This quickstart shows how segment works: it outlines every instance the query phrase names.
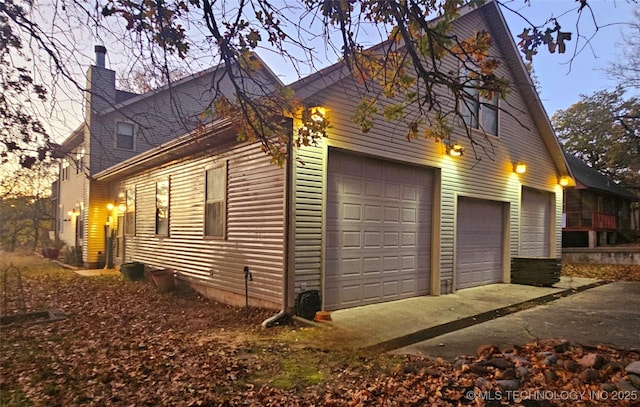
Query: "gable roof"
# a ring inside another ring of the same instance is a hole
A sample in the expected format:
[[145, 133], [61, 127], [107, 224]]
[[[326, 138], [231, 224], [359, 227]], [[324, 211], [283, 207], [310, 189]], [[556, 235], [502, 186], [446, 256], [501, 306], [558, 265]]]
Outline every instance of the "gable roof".
[[[225, 62], [219, 64], [164, 85], [141, 94], [134, 93], [116, 90], [116, 103], [99, 112], [101, 114], [106, 114], [143, 101], [164, 92], [180, 86], [189, 82], [195, 80], [212, 75], [217, 71], [226, 69]], [[283, 86], [282, 82], [271, 69], [255, 52], [248, 57], [253, 60], [257, 60], [261, 65], [260, 72], [264, 72], [265, 78], [271, 80], [275, 84], [279, 86]]]
[[[506, 63], [515, 78], [514, 86], [520, 91], [546, 147], [553, 161], [559, 176], [568, 176], [573, 178], [548, 116], [519, 52], [506, 22], [497, 2], [490, 0], [475, 10], [468, 5], [461, 8], [461, 16], [473, 12], [478, 12], [485, 18], [490, 28], [493, 40], [505, 56]], [[301, 99], [313, 105], [315, 95], [326, 88], [351, 75], [347, 66], [343, 62], [339, 62], [289, 85]], [[383, 44], [372, 47], [375, 49]]]
[[565, 153], [566, 158], [578, 184], [584, 188], [597, 190], [607, 194], [634, 201], [640, 200], [635, 195], [610, 179], [580, 159], [568, 153]]

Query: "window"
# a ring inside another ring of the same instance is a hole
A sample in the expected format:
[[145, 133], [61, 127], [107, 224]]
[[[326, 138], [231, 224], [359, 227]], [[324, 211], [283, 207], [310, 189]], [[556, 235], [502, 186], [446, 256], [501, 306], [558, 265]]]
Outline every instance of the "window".
[[208, 237], [216, 237], [223, 238], [225, 234], [225, 229], [226, 207], [225, 203], [226, 191], [226, 161], [224, 165], [206, 170], [205, 213], [205, 227], [204, 234]]
[[66, 180], [70, 179], [70, 165], [69, 160], [65, 158], [65, 159], [62, 160], [60, 176], [61, 180]]
[[125, 235], [135, 235], [135, 189], [130, 189], [126, 191], [125, 212]]
[[[492, 99], [488, 99], [480, 96], [478, 90], [474, 88], [466, 88], [468, 95], [461, 103], [460, 113], [463, 118], [466, 125], [472, 128], [481, 129], [490, 134], [498, 135], [498, 94], [494, 92]], [[468, 86], [473, 86], [476, 80], [469, 80], [469, 71], [464, 68], [461, 71], [461, 78], [467, 81]]]
[[158, 235], [169, 235], [169, 181], [166, 180], [156, 182], [156, 204], [155, 233]]
[[116, 143], [116, 148], [130, 150], [134, 150], [135, 143], [134, 142], [134, 125], [131, 123], [121, 122], [117, 122]]
[[76, 163], [75, 161], [76, 167], [76, 174], [82, 173], [84, 166], [85, 149], [86, 148], [82, 147], [77, 150], [76, 155]]

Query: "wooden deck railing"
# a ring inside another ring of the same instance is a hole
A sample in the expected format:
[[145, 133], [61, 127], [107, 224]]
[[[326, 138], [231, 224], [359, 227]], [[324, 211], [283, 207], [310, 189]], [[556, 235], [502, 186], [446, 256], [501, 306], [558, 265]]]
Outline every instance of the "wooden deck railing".
[[590, 212], [574, 211], [574, 212], [565, 212], [566, 220], [566, 224], [564, 228], [566, 230], [616, 230], [616, 219], [615, 215], [601, 213], [599, 212]]

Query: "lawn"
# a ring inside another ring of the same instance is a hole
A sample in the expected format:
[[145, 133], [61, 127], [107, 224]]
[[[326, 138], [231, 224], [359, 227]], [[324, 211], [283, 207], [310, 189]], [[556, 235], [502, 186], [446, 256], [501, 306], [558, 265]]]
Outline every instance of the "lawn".
[[[313, 340], [315, 329], [289, 325], [263, 330], [259, 323], [273, 314], [272, 310], [251, 309], [247, 318], [243, 308], [230, 307], [206, 299], [183, 287], [174, 292], [161, 294], [147, 281], [128, 281], [119, 276], [83, 277], [37, 257], [1, 253], [3, 272], [11, 262], [21, 270], [25, 305], [28, 311], [58, 309], [66, 318], [55, 322], [14, 324], [2, 327], [0, 349], [0, 406], [145, 406], [324, 405], [347, 406], [370, 405], [483, 405], [483, 400], [469, 396], [468, 392], [497, 395], [512, 374], [522, 390], [560, 392], [564, 389], [601, 391], [625, 375], [623, 367], [640, 357], [637, 353], [606, 349], [586, 349], [561, 342], [533, 343], [511, 350], [484, 349], [474, 356], [460, 359], [458, 363], [327, 348]], [[1, 291], [4, 314], [10, 314], [20, 294], [10, 279], [8, 288]], [[595, 352], [607, 362], [594, 368], [598, 374], [589, 376], [584, 358]], [[568, 364], [544, 365], [550, 353]], [[601, 401], [606, 405], [632, 405], [628, 399]], [[576, 362], [579, 368], [568, 369], [569, 361]], [[556, 405], [574, 405], [560, 399]]]

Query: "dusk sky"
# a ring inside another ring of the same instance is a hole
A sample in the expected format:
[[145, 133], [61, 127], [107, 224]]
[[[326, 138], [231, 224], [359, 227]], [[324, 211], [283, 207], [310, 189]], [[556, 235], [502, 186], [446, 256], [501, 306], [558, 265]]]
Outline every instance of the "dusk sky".
[[[600, 28], [596, 32], [591, 15], [585, 11], [579, 26], [580, 36], [576, 35], [575, 27], [577, 4], [575, 0], [531, 0], [532, 6], [526, 6], [524, 0], [502, 0], [508, 7], [518, 10], [534, 24], [541, 24], [552, 15], [559, 18], [565, 30], [574, 33], [572, 40], [568, 43], [567, 54], [550, 54], [544, 49], [534, 59], [534, 70], [539, 82], [542, 101], [549, 116], [559, 109], [565, 109], [578, 101], [581, 94], [589, 95], [598, 90], [615, 88], [615, 82], [609, 80], [603, 69], [622, 53], [616, 45], [630, 29], [626, 23], [638, 22], [633, 13], [640, 5], [636, 0], [589, 0], [597, 24]], [[76, 87], [68, 86], [59, 86], [55, 96], [60, 105], [57, 112], [45, 119], [55, 139], [61, 141], [81, 123], [83, 102]], [[84, 74], [89, 64], [94, 63], [93, 46], [99, 43], [87, 32], [74, 32], [74, 61], [69, 62], [79, 82], [84, 84]], [[104, 41], [108, 50], [106, 67], [116, 70], [119, 76], [125, 70], [125, 60], [132, 61], [132, 50], [122, 50], [118, 41]], [[278, 56], [266, 50], [257, 51], [286, 85], [299, 79], [292, 68]], [[503, 13], [514, 35], [520, 33], [525, 25], [521, 18], [503, 8]], [[209, 67], [206, 57], [200, 66], [193, 65], [189, 68], [194, 72]], [[568, 64], [577, 46], [580, 50], [572, 64]], [[103, 24], [111, 25], [118, 21], [104, 18]], [[322, 53], [323, 42], [317, 48]], [[286, 2], [300, 8], [299, 4]], [[325, 66], [336, 60], [326, 61]], [[585, 47], [588, 39], [591, 43]]]

